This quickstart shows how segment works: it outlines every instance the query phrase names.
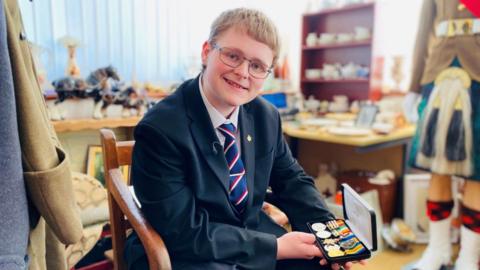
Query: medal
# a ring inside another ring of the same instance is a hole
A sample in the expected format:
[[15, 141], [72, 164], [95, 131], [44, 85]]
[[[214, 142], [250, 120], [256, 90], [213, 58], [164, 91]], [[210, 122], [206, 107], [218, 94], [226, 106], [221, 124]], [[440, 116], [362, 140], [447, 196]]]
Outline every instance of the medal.
[[328, 251], [328, 256], [331, 257], [337, 257], [342, 256], [346, 253], [342, 251], [337, 249], [333, 249], [333, 250]]
[[318, 231], [316, 234], [316, 236], [322, 239], [329, 238], [331, 235], [331, 233], [327, 231]]
[[316, 231], [324, 231], [326, 229], [326, 225], [322, 223], [315, 223], [311, 225], [312, 229]]

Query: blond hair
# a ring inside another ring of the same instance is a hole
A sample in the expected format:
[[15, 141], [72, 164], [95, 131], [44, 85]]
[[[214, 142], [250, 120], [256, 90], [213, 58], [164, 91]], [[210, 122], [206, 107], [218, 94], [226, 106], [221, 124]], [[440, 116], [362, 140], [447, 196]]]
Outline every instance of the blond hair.
[[257, 10], [242, 8], [237, 8], [222, 12], [214, 21], [211, 26], [209, 42], [215, 43], [218, 36], [230, 29], [232, 27], [244, 32], [249, 36], [257, 41], [265, 44], [273, 51], [274, 57], [272, 65], [274, 65], [278, 59], [280, 48], [280, 43], [277, 30], [273, 22], [263, 13]]

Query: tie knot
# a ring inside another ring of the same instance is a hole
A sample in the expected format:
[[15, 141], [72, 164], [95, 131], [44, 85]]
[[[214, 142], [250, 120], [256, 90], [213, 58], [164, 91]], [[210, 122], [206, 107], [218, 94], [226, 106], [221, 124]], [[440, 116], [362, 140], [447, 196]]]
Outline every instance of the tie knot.
[[220, 126], [220, 129], [223, 129], [230, 132], [230, 133], [234, 134], [236, 130], [235, 126], [231, 123], [225, 123]]

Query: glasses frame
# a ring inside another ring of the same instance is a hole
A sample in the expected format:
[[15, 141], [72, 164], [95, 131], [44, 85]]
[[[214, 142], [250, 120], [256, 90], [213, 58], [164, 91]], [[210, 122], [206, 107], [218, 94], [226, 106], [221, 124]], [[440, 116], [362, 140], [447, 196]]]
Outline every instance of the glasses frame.
[[241, 52], [240, 56], [244, 59], [236, 66], [232, 65], [225, 62], [222, 58], [222, 51], [225, 49], [232, 49], [227, 47], [222, 47], [215, 43], [211, 43], [212, 48], [217, 49], [219, 52], [219, 58], [222, 63], [230, 67], [235, 68], [236, 68], [242, 65], [245, 61], [249, 61], [248, 68], [248, 72], [251, 77], [258, 79], [263, 79], [267, 78], [270, 73], [272, 72], [273, 66], [268, 67], [266, 70], [265, 76], [262, 77], [252, 74], [251, 69], [252, 62], [253, 60], [246, 58]]

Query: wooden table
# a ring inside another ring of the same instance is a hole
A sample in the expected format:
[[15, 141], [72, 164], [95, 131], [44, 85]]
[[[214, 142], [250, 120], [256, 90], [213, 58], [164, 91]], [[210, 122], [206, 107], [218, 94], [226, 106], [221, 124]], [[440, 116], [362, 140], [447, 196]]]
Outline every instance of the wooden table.
[[298, 124], [291, 122], [287, 122], [283, 124], [283, 130], [289, 140], [290, 146], [293, 154], [299, 161], [305, 169], [310, 175], [317, 175], [318, 162], [328, 163], [335, 162], [340, 166], [339, 170], [360, 169], [371, 170], [376, 171], [384, 169], [392, 169], [398, 177], [402, 177], [406, 168], [406, 161], [409, 143], [415, 131], [415, 125], [409, 125], [396, 129], [390, 133], [385, 135], [379, 134], [374, 134], [366, 136], [342, 136], [330, 134], [324, 129], [301, 129]]
[[396, 216], [401, 216], [403, 211], [402, 206], [402, 180], [406, 170], [410, 141], [415, 131], [415, 126], [411, 125], [399, 128], [386, 135], [374, 134], [367, 136], [341, 136], [328, 133], [325, 129], [309, 130], [299, 128], [299, 125], [294, 123], [283, 123], [283, 130], [289, 142], [293, 154], [308, 174], [314, 177], [318, 176], [318, 170], [319, 164], [323, 163], [329, 165], [336, 164], [339, 171], [360, 170], [377, 172], [381, 170], [388, 169], [392, 170], [398, 180], [396, 187], [397, 191], [397, 196], [395, 210]]
[[372, 133], [372, 135], [364, 136], [343, 136], [331, 134], [324, 129], [320, 128], [315, 130], [311, 129], [303, 129], [299, 128], [298, 124], [290, 123], [283, 123], [283, 132], [292, 139], [296, 140], [300, 139], [316, 141], [337, 144], [352, 146], [360, 153], [367, 152], [380, 148], [388, 147], [393, 145], [404, 144], [410, 140], [415, 131], [415, 125], [408, 125], [404, 127], [395, 129], [390, 133], [385, 135]]

